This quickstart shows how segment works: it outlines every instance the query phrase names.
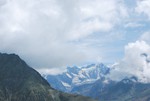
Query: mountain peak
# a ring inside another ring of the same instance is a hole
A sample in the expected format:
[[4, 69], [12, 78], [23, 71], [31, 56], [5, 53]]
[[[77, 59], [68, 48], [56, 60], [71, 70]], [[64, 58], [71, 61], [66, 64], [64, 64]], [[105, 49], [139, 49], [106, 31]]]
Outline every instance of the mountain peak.
[[77, 74], [79, 71], [81, 69], [76, 66], [72, 66], [74, 67], [67, 67], [67, 72], [72, 73], [73, 73]]
[[20, 60], [20, 58], [17, 54], [13, 53], [9, 54], [5, 53], [0, 53], [0, 58], [4, 58], [5, 56], [5, 58], [9, 57], [10, 59], [10, 57], [15, 58], [19, 58]]
[[[33, 101], [33, 99], [37, 101], [39, 101], [43, 99], [50, 99], [52, 100], [51, 96], [48, 95], [48, 90], [45, 89], [52, 89], [47, 81], [41, 77], [41, 75], [33, 69], [28, 66], [18, 55], [14, 54], [8, 54], [4, 53], [3, 55], [1, 52], [0, 57], [0, 88], [1, 94], [0, 99], [4, 101], [7, 100], [4, 98], [7, 98], [11, 96], [11, 100], [14, 101], [20, 101], [18, 100], [25, 101]], [[5, 97], [2, 97], [3, 93]], [[7, 92], [7, 96], [5, 93]], [[43, 97], [41, 96], [45, 96], [45, 98]], [[7, 91], [5, 91], [6, 89]], [[37, 98], [36, 96], [37, 94]], [[34, 93], [31, 93], [32, 92]], [[40, 94], [42, 95], [39, 95]]]
[[[13, 65], [18, 65], [18, 64], [26, 66], [24, 65], [28, 66], [27, 65], [18, 55], [14, 54], [0, 53], [0, 62], [1, 60], [0, 65], [6, 65], [11, 64], [11, 67], [16, 67]], [[10, 67], [9, 65], [8, 67]], [[20, 67], [21, 69], [21, 66]]]

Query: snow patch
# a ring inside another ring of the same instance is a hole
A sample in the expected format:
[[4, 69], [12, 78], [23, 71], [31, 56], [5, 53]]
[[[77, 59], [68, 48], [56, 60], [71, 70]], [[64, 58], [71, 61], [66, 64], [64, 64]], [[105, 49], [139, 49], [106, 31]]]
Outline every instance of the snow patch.
[[70, 74], [66, 73], [66, 74], [69, 78], [73, 78], [72, 77]]
[[61, 82], [65, 87], [69, 87], [70, 88], [71, 87], [68, 83], [61, 81]]

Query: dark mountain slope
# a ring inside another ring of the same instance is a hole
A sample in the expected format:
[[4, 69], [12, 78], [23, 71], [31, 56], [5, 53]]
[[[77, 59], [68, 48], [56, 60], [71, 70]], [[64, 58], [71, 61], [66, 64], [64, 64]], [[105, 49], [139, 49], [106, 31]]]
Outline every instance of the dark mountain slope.
[[59, 92], [50, 87], [49, 83], [44, 79], [42, 78], [40, 74], [33, 69], [31, 68], [22, 60], [17, 55], [13, 54], [1, 54], [0, 52], [0, 101], [92, 101], [91, 99], [84, 97], [76, 95], [71, 95], [64, 93]]

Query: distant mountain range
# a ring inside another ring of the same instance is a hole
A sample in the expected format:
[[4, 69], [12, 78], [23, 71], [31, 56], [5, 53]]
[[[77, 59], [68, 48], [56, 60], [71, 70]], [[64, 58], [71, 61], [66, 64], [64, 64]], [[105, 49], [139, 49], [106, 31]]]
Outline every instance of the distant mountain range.
[[75, 66], [73, 67], [67, 67], [67, 71], [61, 74], [57, 75], [47, 75], [46, 78], [51, 85], [56, 89], [67, 92], [76, 92], [75, 88], [83, 85], [91, 84], [100, 79], [104, 79], [104, 76], [109, 73], [109, 68], [102, 64], [91, 64], [91, 65], [80, 67]]
[[52, 88], [47, 81], [43, 78], [41, 76], [39, 73], [27, 65], [18, 55], [12, 54], [1, 54], [0, 52], [0, 101], [95, 101], [87, 97], [79, 96], [79, 95], [63, 93]]
[[47, 80], [51, 85], [53, 87], [58, 90], [65, 92], [76, 94], [80, 94], [82, 95], [91, 97], [99, 100], [100, 101], [150, 101], [150, 85], [149, 83], [145, 84], [145, 83], [138, 82], [138, 78], [133, 76], [129, 78], [125, 78], [120, 81], [114, 81], [107, 77], [111, 71], [111, 68], [101, 63], [99, 64], [93, 64], [81, 67], [74, 66], [72, 67], [67, 67], [67, 71], [57, 75], [46, 75], [45, 77]]

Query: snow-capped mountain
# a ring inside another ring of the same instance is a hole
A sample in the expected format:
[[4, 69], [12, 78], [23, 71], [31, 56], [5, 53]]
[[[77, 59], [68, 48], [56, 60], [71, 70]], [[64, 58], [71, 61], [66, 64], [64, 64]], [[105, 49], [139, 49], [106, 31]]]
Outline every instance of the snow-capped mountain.
[[101, 63], [102, 64], [93, 64], [85, 66], [79, 67], [75, 66], [71, 67], [67, 67], [67, 71], [62, 73], [63, 74], [55, 75], [47, 75], [46, 78], [51, 85], [53, 87], [58, 90], [65, 92], [71, 93], [78, 94], [91, 97], [100, 101], [150, 101], [150, 95], [149, 97], [150, 91], [150, 83], [147, 83], [139, 82], [139, 78], [138, 78], [135, 76], [126, 77], [122, 79], [119, 81], [115, 81], [110, 78], [110, 74], [114, 68], [112, 67], [110, 68], [105, 65]]
[[75, 88], [80, 86], [85, 85], [91, 84], [95, 82], [100, 79], [101, 79], [101, 80], [105, 78], [105, 74], [106, 75], [109, 73], [110, 69], [110, 68], [101, 63], [99, 64], [93, 64], [85, 66], [79, 67], [75, 66], [71, 67], [67, 67], [67, 71], [61, 74], [57, 75], [47, 75], [47, 77], [46, 78], [53, 88], [57, 89], [61, 91], [68, 92], [72, 92], [73, 89], [74, 93], [76, 91]]

